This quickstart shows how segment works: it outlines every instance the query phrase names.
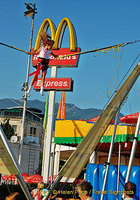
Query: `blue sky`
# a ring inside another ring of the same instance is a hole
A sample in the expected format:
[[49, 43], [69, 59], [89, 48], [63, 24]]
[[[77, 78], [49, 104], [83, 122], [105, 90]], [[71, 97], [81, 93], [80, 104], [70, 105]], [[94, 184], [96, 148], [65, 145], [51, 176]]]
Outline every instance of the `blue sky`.
[[[37, 11], [38, 12], [35, 16], [33, 43], [33, 48], [36, 40], [37, 33], [41, 24], [45, 18], [50, 18], [57, 27], [64, 17], [68, 17], [74, 25], [76, 31], [78, 44], [82, 51], [85, 51], [108, 46], [140, 39], [140, 28], [139, 24], [140, 14], [139, 10], [140, 6], [140, 0], [97, 0], [86, 0], [74, 0], [68, 1], [62, 0], [46, 1], [48, 0], [32, 1], [28, 2], [29, 3], [36, 3]], [[93, 108], [102, 109], [106, 103], [108, 99], [106, 94], [108, 85], [109, 84], [113, 74], [113, 63], [114, 51], [112, 49], [107, 53], [99, 53], [95, 58], [92, 53], [83, 55], [80, 56], [79, 64], [77, 68], [62, 69], [58, 69], [58, 77], [71, 77], [74, 81], [74, 87], [73, 92], [66, 92], [66, 103], [71, 103], [81, 108]], [[30, 35], [31, 29], [31, 17], [25, 19], [24, 14], [26, 8], [22, 0], [6, 0], [4, 1], [0, 1], [0, 22], [1, 26], [0, 37], [0, 42], [8, 44], [25, 50], [29, 50]], [[22, 97], [21, 85], [26, 79], [27, 66], [28, 56], [24, 53], [0, 45], [0, 65], [1, 70], [0, 77], [0, 99], [6, 98], [21, 99]], [[119, 79], [119, 83], [128, 70], [138, 54], [140, 53], [140, 43], [126, 46], [124, 49], [119, 69]], [[140, 80], [139, 77], [128, 97], [127, 101], [120, 111], [125, 115], [140, 111], [140, 105], [139, 101], [140, 97]], [[43, 98], [38, 92], [32, 91], [31, 94], [30, 100], [37, 99], [43, 101], [46, 99], [46, 94]], [[69, 47], [68, 29], [66, 31], [62, 47]], [[116, 55], [115, 62], [115, 70], [117, 70], [117, 66], [120, 58], [122, 47]], [[56, 92], [56, 102], [60, 101], [61, 92]], [[116, 71], [115, 76], [109, 90], [113, 87], [117, 80]], [[47, 77], [50, 77], [51, 70], [49, 68]], [[138, 59], [131, 69], [133, 69], [140, 59]], [[34, 71], [32, 65], [30, 68], [30, 72]]]

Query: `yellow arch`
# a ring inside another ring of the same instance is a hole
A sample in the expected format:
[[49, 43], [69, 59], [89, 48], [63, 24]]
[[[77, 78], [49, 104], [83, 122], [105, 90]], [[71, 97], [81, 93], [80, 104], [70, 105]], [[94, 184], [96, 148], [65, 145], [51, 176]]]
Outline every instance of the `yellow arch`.
[[61, 47], [62, 40], [65, 29], [68, 24], [69, 31], [70, 43], [70, 49], [71, 51], [75, 51], [76, 49], [76, 37], [75, 33], [74, 28], [70, 20], [66, 17], [67, 18], [63, 18], [60, 23], [57, 29], [57, 31], [54, 24], [51, 20], [52, 19], [46, 18], [41, 25], [39, 30], [37, 36], [35, 44], [35, 49], [38, 49], [40, 46], [40, 34], [44, 29], [46, 25], [46, 33], [48, 28], [50, 25], [51, 37], [55, 42], [54, 47], [53, 45], [53, 49], [57, 49]]
[[39, 49], [40, 45], [40, 34], [44, 29], [45, 25], [46, 27], [47, 25], [46, 32], [49, 27], [50, 25], [51, 36], [52, 40], [55, 40], [55, 33], [56, 29], [55, 26], [51, 20], [52, 19], [46, 18], [41, 25], [38, 32], [35, 44], [35, 49]]
[[69, 30], [70, 44], [70, 49], [71, 51], [75, 51], [76, 47], [76, 41], [75, 34], [73, 26], [71, 22], [68, 18], [63, 18], [60, 23], [57, 29], [55, 37], [55, 43], [53, 47], [55, 49], [57, 49], [61, 47], [62, 38], [65, 30], [66, 25], [68, 25]]

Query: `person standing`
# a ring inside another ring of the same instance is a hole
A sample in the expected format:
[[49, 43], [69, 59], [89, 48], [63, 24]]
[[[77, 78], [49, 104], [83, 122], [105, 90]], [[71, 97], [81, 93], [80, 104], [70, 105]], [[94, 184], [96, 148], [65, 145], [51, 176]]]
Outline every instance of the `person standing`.
[[43, 182], [39, 182], [36, 189], [34, 189], [31, 191], [31, 195], [34, 200], [40, 200], [44, 197], [41, 196], [41, 189], [45, 188], [44, 187], [44, 183]]
[[127, 182], [126, 184], [125, 182], [124, 191], [124, 200], [133, 200], [136, 193], [136, 185], [135, 184], [131, 182]]
[[76, 187], [78, 193], [81, 200], [94, 200], [94, 198], [92, 196], [92, 191], [93, 187], [90, 182], [85, 181], [81, 181], [83, 182], [78, 183]]

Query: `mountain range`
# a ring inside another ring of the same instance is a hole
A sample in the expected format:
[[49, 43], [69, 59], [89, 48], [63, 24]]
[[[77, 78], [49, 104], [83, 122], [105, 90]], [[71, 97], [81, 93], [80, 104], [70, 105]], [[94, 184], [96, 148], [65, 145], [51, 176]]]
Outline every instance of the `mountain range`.
[[[101, 114], [102, 110], [100, 109], [89, 108], [87, 109], [81, 109], [76, 106], [73, 104], [66, 103], [65, 108], [66, 106], [66, 111], [65, 109], [66, 115], [66, 119], [73, 120], [80, 120], [78, 119], [88, 120], [93, 118]], [[0, 109], [5, 108], [7, 108], [19, 106], [23, 106], [23, 100], [5, 99], [0, 99]], [[27, 107], [30, 107], [40, 109], [44, 115], [45, 109], [45, 104], [47, 103], [37, 100], [28, 100], [27, 103]], [[57, 103], [55, 103], [55, 118], [56, 118], [58, 110], [59, 104]], [[124, 115], [120, 113], [120, 117], [122, 117]]]

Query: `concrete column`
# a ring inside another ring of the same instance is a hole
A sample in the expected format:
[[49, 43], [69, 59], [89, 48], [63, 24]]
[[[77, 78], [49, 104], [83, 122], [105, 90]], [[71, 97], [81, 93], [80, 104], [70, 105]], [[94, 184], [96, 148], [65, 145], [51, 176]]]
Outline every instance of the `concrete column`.
[[57, 145], [56, 152], [55, 151], [54, 165], [54, 175], [57, 175], [59, 171], [60, 159], [60, 153], [61, 145]]
[[[49, 99], [48, 116], [47, 124], [47, 128], [45, 132], [44, 142], [43, 157], [42, 170], [43, 180], [45, 183], [49, 183], [50, 164], [51, 156], [52, 139], [53, 131], [54, 127], [53, 126], [54, 113], [55, 99], [55, 93], [57, 92], [53, 91], [50, 91]], [[57, 74], [57, 68], [58, 67], [54, 66], [52, 68], [51, 74], [51, 78], [56, 78]]]

